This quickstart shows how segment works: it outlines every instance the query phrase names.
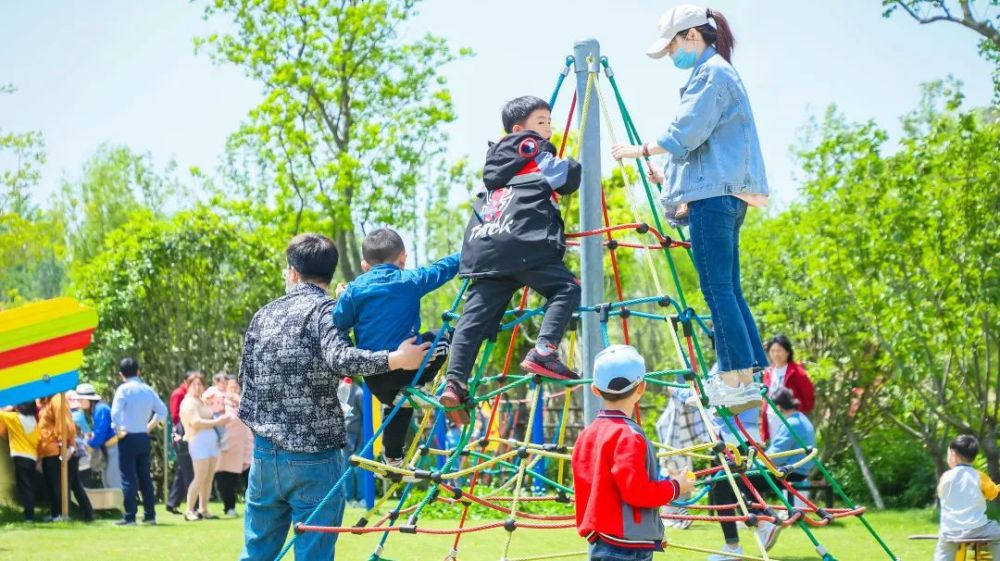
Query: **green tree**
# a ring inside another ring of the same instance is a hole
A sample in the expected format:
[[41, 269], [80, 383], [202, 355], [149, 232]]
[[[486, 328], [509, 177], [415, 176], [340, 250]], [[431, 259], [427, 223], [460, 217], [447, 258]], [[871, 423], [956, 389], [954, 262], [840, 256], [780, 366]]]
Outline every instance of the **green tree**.
[[171, 199], [184, 191], [173, 174], [175, 166], [172, 162], [162, 174], [155, 171], [150, 154], [137, 154], [127, 147], [102, 145], [84, 165], [81, 178], [74, 181], [63, 180], [62, 192], [57, 208], [67, 222], [67, 235], [73, 261], [80, 264], [89, 262], [102, 248], [109, 234], [138, 214], [153, 217], [163, 216]]
[[161, 221], [139, 214], [110, 234], [102, 251], [73, 273], [73, 294], [96, 307], [101, 321], [92, 346], [88, 348], [82, 376], [105, 387], [115, 384], [115, 364], [125, 355], [138, 356], [146, 379], [161, 393], [168, 392], [188, 369], [200, 368], [208, 372], [237, 369], [245, 329], [257, 309], [282, 293], [282, 278], [284, 238], [272, 228], [246, 228], [238, 220], [216, 209], [198, 208]]
[[[960, 111], [961, 96], [957, 83], [938, 82], [928, 86], [921, 107], [904, 118], [904, 134], [897, 152], [887, 156], [886, 133], [873, 123], [849, 124], [831, 109], [799, 156], [805, 173], [801, 200], [779, 216], [750, 225], [743, 239], [747, 254], [745, 287], [751, 300], [763, 303], [759, 308], [766, 329], [784, 329], [803, 342], [816, 362], [824, 443], [856, 424], [869, 431], [888, 420], [927, 450], [940, 472], [947, 442], [960, 432], [979, 436], [991, 476], [1000, 478], [1000, 452], [997, 441], [1000, 316], [1000, 281], [995, 262], [1000, 250], [1000, 126], [992, 111]], [[852, 402], [860, 407], [856, 416], [850, 414]]]
[[[37, 185], [41, 177], [41, 167], [45, 162], [44, 138], [39, 131], [15, 132], [0, 129], [0, 264], [0, 308], [29, 299], [52, 297], [59, 293], [63, 275], [62, 258], [64, 251], [61, 239], [62, 223], [55, 214], [42, 212], [29, 201], [29, 191]], [[0, 85], [0, 94], [12, 94], [16, 91], [11, 85]]]
[[455, 119], [450, 94], [438, 69], [466, 51], [455, 54], [441, 38], [430, 35], [408, 42], [400, 38], [397, 28], [415, 14], [415, 0], [276, 1], [216, 0], [206, 7], [206, 17], [223, 13], [235, 23], [234, 33], [206, 37], [195, 41], [199, 47], [209, 47], [214, 61], [241, 66], [247, 75], [262, 85], [264, 98], [229, 142], [237, 161], [254, 163], [254, 173], [241, 176], [259, 200], [277, 205], [291, 233], [306, 228], [330, 233], [342, 255], [342, 272], [348, 280], [360, 273], [359, 231], [369, 224], [391, 223], [402, 229], [415, 227], [415, 187], [428, 183], [429, 161], [440, 154], [446, 137], [441, 126]]

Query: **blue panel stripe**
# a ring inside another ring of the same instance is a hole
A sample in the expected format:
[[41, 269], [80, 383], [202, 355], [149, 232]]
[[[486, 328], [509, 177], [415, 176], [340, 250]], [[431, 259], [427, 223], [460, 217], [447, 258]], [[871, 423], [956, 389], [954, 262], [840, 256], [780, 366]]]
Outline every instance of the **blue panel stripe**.
[[39, 398], [74, 389], [79, 382], [79, 370], [74, 370], [69, 372], [49, 377], [44, 380], [38, 380], [9, 388], [0, 391], [0, 407], [27, 402]]

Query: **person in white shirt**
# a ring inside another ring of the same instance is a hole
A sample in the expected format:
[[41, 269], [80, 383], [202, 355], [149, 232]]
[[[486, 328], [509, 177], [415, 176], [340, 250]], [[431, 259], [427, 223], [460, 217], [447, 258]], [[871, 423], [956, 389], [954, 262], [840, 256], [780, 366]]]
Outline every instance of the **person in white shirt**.
[[941, 513], [939, 538], [935, 552], [934, 561], [953, 561], [960, 542], [971, 540], [990, 541], [993, 559], [1000, 559], [1000, 524], [986, 517], [986, 501], [995, 499], [1000, 493], [1000, 487], [985, 474], [978, 471], [971, 465], [979, 450], [978, 440], [970, 435], [960, 435], [950, 444], [947, 459], [950, 469], [943, 474], [938, 485]]

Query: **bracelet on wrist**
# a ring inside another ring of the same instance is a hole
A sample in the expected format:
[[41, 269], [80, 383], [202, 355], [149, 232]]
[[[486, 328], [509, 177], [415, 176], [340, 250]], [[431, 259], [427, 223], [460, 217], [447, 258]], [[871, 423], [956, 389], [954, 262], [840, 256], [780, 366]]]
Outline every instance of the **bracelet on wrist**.
[[641, 149], [642, 147], [642, 154], [645, 158], [649, 158], [650, 154], [649, 150], [648, 143], [643, 143]]

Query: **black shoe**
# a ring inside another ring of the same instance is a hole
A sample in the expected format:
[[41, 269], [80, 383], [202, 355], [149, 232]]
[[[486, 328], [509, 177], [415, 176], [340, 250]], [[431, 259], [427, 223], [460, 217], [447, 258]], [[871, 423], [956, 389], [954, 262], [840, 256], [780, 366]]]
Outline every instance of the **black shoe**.
[[540, 375], [544, 377], [560, 380], [580, 380], [579, 374], [570, 369], [559, 359], [558, 352], [554, 350], [544, 356], [535, 349], [531, 349], [521, 363], [521, 367], [528, 372]]
[[152, 519], [143, 519], [142, 522], [145, 525], [157, 525], [157, 522], [155, 518], [150, 518]]
[[166, 507], [166, 511], [172, 514], [177, 515], [182, 515], [183, 513], [177, 508], [173, 506], [167, 505]]
[[113, 525], [122, 527], [129, 526], [135, 526], [138, 524], [133, 520], [127, 520], [123, 519], [117, 521], [113, 523]]

